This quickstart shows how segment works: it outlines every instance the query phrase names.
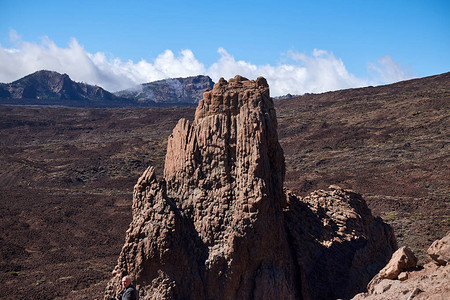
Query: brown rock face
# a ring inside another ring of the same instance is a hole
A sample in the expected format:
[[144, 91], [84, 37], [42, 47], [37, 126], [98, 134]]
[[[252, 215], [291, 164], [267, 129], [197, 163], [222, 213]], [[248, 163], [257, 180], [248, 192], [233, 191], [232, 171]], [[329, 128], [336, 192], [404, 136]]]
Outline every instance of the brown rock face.
[[134, 277], [142, 299], [325, 299], [350, 296], [360, 290], [387, 261], [396, 247], [391, 229], [379, 220], [372, 217], [363, 199], [357, 194], [339, 189], [331, 192], [320, 191], [303, 200], [283, 190], [285, 166], [283, 152], [278, 142], [276, 116], [266, 80], [262, 77], [253, 82], [238, 75], [228, 82], [222, 79], [200, 100], [193, 123], [181, 118], [169, 138], [163, 180], [157, 181], [152, 167], [146, 170], [134, 188], [133, 205], [133, 220], [126, 234], [126, 241], [106, 293], [112, 297], [120, 290], [120, 279], [125, 273]]
[[450, 264], [450, 232], [447, 232], [446, 236], [439, 240], [437, 240], [431, 245], [427, 251], [428, 255], [439, 265], [445, 265]]
[[388, 261], [397, 246], [394, 234], [390, 226], [382, 222], [380, 218], [373, 217], [364, 200], [359, 194], [349, 190], [344, 190], [337, 186], [333, 185], [328, 188], [332, 191], [316, 191], [303, 198], [299, 198], [291, 193], [287, 194], [288, 206], [285, 210], [285, 216], [286, 226], [298, 268], [301, 273], [302, 292], [305, 299], [347, 299], [359, 292], [365, 290], [367, 284], [372, 278]]

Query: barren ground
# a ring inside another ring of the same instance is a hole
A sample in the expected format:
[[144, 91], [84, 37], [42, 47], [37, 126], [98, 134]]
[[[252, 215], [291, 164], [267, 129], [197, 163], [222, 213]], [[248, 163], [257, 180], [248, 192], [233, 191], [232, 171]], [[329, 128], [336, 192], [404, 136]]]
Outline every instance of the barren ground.
[[[161, 176], [167, 138], [180, 117], [193, 119], [195, 107], [173, 108], [95, 109], [0, 107], [0, 293], [8, 299], [100, 299], [118, 257], [131, 216], [132, 186], [148, 165], [153, 164]], [[407, 245], [419, 256], [421, 264], [427, 261], [423, 250], [450, 229], [450, 172], [448, 167], [450, 159], [450, 73], [381, 87], [345, 90], [276, 101], [280, 142], [285, 152], [287, 169], [286, 186], [300, 195], [336, 184], [363, 194], [374, 214], [380, 216], [393, 226], [400, 246]]]

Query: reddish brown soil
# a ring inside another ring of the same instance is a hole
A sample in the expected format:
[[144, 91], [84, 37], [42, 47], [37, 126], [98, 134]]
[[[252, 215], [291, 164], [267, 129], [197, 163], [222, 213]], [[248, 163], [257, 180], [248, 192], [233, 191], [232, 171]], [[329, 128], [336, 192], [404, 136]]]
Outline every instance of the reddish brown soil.
[[450, 72], [441, 75], [384, 86], [345, 90], [315, 95], [308, 95], [277, 102], [280, 141], [285, 151], [287, 169], [286, 186], [301, 195], [316, 189], [326, 189], [330, 183], [353, 189], [362, 194], [375, 215], [379, 215], [393, 226], [400, 246], [409, 246], [423, 262], [429, 261], [424, 252], [433, 240], [443, 237], [450, 227]]
[[153, 164], [161, 174], [167, 138], [179, 118], [193, 116], [195, 108], [165, 109], [116, 109], [112, 110], [88, 109], [46, 108], [35, 109], [14, 107], [16, 108], [0, 108], [0, 210], [0, 249], [2, 258], [0, 264], [0, 293], [14, 299], [83, 299], [84, 294], [89, 299], [101, 298], [107, 281], [118, 257], [131, 216], [132, 189], [138, 178], [148, 165]]
[[[131, 218], [131, 197], [133, 185], [148, 165], [153, 164], [161, 176], [167, 138], [180, 117], [193, 118], [195, 108], [84, 109], [0, 107], [0, 282], [0, 294], [7, 299], [100, 299], [124, 240], [124, 235]], [[325, 189], [332, 183], [361, 192], [375, 214], [381, 216], [394, 227], [400, 245], [408, 245], [425, 262], [422, 250], [450, 229], [449, 203], [450, 193], [449, 151], [450, 137], [450, 73], [381, 87], [346, 90], [277, 101], [276, 106], [279, 119], [279, 138], [285, 152], [287, 166], [286, 183], [287, 187], [302, 195], [319, 188]]]

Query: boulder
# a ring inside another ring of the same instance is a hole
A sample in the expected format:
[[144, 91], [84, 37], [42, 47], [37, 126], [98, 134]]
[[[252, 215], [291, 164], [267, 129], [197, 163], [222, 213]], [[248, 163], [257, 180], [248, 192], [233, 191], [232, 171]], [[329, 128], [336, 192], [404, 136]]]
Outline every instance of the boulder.
[[448, 232], [443, 238], [432, 243], [432, 245], [428, 248], [427, 252], [430, 257], [439, 265], [447, 265], [450, 261], [450, 232]]
[[[367, 287], [369, 293], [377, 293], [377, 290], [379, 290], [380, 282], [386, 279], [392, 280], [397, 279], [401, 272], [410, 270], [416, 267], [417, 263], [417, 259], [410, 249], [406, 247], [401, 247], [394, 253], [388, 263], [370, 282]], [[404, 279], [404, 276], [401, 277]]]
[[397, 279], [398, 275], [402, 272], [411, 269], [415, 268], [417, 264], [417, 259], [413, 253], [409, 248], [405, 247], [401, 247], [394, 253], [391, 259], [387, 265], [379, 272], [379, 277], [382, 279]]
[[[436, 264], [431, 262], [421, 267], [413, 267], [416, 263], [414, 255], [406, 248], [402, 246], [393, 256], [386, 267], [381, 270], [372, 280], [368, 286], [368, 292], [357, 294], [352, 300], [373, 300], [396, 299], [433, 299], [437, 300], [450, 299], [450, 264]], [[439, 240], [433, 243], [433, 245], [439, 244], [437, 242], [443, 240]]]

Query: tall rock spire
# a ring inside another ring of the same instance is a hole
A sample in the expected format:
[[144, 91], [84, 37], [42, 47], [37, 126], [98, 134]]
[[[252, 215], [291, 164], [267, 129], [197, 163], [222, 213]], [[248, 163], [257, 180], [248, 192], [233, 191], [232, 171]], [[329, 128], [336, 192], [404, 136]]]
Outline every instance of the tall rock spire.
[[198, 106], [194, 122], [180, 119], [168, 141], [163, 181], [157, 182], [152, 168], [148, 169], [135, 186], [133, 205], [133, 221], [127, 233], [127, 241], [122, 252], [116, 272], [133, 274], [140, 284], [142, 294], [153, 299], [272, 299], [277, 295], [284, 299], [296, 299], [296, 279], [293, 271], [294, 265], [287, 241], [282, 209], [286, 204], [283, 190], [284, 164], [283, 152], [278, 142], [276, 116], [266, 80], [262, 77], [253, 82], [240, 76], [228, 81], [221, 79], [211, 91], [206, 91]]
[[227, 82], [222, 79], [215, 85], [212, 91], [206, 91], [200, 101], [192, 124], [184, 120], [180, 121], [169, 138], [168, 143], [164, 176], [167, 183], [168, 195], [192, 222], [195, 229], [207, 249], [207, 256], [205, 262], [205, 298], [216, 298], [218, 291], [227, 299], [248, 299], [256, 293], [259, 299], [268, 299], [267, 289], [279, 295], [284, 295], [285, 299], [293, 298], [295, 294], [291, 269], [293, 265], [290, 256], [283, 223], [282, 208], [285, 204], [283, 189], [284, 167], [284, 155], [277, 138], [277, 124], [275, 112], [266, 80], [262, 78], [253, 81], [237, 76]]
[[[322, 283], [328, 284], [334, 280], [332, 274], [324, 279], [312, 271], [318, 257], [304, 258], [310, 252], [327, 253], [326, 248], [335, 241], [344, 241], [349, 257], [345, 260], [351, 263], [357, 252], [366, 245], [359, 240], [352, 245], [352, 228], [339, 231], [341, 222], [333, 228], [320, 228], [326, 207], [318, 210], [312, 205], [291, 194], [287, 197], [283, 187], [285, 168], [283, 151], [278, 141], [276, 115], [266, 80], [261, 77], [254, 81], [238, 76], [226, 82], [223, 78], [204, 94], [198, 105], [193, 123], [181, 118], [169, 138], [163, 180], [157, 181], [153, 167], [147, 169], [134, 187], [133, 204], [133, 219], [126, 235], [126, 239], [106, 295], [113, 296], [120, 288], [120, 278], [126, 274], [135, 277], [142, 299], [307, 299], [315, 295], [313, 275], [323, 279]], [[362, 199], [342, 193], [343, 197], [334, 196], [334, 210], [338, 210], [340, 203], [355, 217], [362, 210], [365, 224], [354, 223], [363, 228], [357, 233], [365, 237], [374, 225], [381, 232], [385, 225], [379, 225], [371, 215]], [[356, 287], [348, 282], [342, 289], [342, 295]], [[336, 238], [321, 244], [316, 242], [334, 234]], [[333, 217], [344, 218], [333, 212], [326, 222], [333, 222]], [[386, 255], [390, 256], [395, 245], [387, 246]], [[389, 258], [382, 255], [380, 269]], [[329, 268], [339, 263], [329, 261], [325, 262]], [[358, 260], [366, 262], [364, 255], [358, 254]], [[379, 245], [385, 246], [388, 241]], [[344, 222], [342, 226], [350, 226]]]

